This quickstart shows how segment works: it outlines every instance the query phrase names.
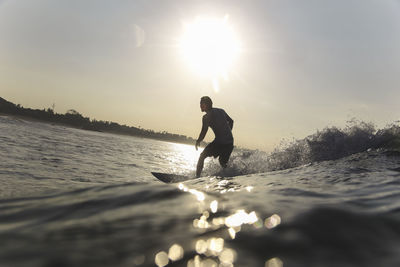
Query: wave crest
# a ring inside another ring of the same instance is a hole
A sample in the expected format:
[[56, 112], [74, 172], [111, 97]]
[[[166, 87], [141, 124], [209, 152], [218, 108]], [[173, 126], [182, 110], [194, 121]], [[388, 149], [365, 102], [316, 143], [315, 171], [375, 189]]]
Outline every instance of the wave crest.
[[376, 130], [375, 124], [354, 120], [347, 122], [346, 128], [332, 127], [327, 127], [303, 139], [296, 140], [289, 142], [283, 142], [271, 153], [260, 151], [241, 150], [232, 156], [231, 165], [226, 174], [231, 176], [281, 170], [321, 161], [332, 160], [339, 159], [353, 154], [367, 151], [370, 149], [378, 149], [389, 151], [400, 151], [400, 121], [395, 122], [382, 129]]

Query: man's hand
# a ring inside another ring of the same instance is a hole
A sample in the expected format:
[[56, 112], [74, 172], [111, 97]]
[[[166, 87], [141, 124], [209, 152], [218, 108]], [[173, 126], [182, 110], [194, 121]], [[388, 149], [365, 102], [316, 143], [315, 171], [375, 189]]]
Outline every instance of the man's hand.
[[198, 146], [200, 146], [200, 142], [201, 141], [197, 140], [195, 146], [196, 152], [198, 150]]

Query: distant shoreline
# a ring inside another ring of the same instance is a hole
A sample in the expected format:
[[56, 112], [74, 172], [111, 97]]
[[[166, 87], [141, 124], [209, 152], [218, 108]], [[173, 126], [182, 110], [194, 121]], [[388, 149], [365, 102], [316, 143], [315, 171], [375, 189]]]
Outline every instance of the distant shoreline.
[[130, 136], [139, 137], [163, 141], [193, 145], [195, 143], [195, 139], [186, 136], [165, 132], [167, 131], [160, 132], [129, 126], [107, 121], [100, 121], [83, 116], [78, 112], [72, 109], [63, 114], [54, 113], [52, 109], [43, 110], [26, 108], [23, 107], [10, 102], [0, 97], [0, 116], [7, 116], [18, 119], [30, 121], [34, 121], [60, 125], [63, 126], [86, 130], [109, 133]]
[[92, 130], [83, 129], [79, 127], [75, 127], [70, 125], [65, 124], [56, 122], [51, 122], [25, 116], [17, 115], [0, 112], [0, 117], [9, 117], [13, 119], [25, 121], [30, 122], [38, 122], [47, 124], [60, 126], [68, 128], [76, 129], [85, 131], [89, 131], [102, 133], [113, 134], [132, 137], [148, 139], [165, 142], [170, 142], [180, 144], [194, 145], [195, 141], [192, 142], [194, 143], [187, 143], [172, 141], [165, 140], [149, 137], [140, 136], [132, 135], [121, 133], [108, 131]]

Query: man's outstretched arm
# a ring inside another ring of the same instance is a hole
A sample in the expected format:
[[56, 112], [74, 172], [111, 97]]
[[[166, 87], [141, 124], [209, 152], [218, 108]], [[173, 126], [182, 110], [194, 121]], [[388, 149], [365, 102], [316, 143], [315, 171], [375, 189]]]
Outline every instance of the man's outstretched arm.
[[197, 151], [198, 147], [199, 146], [200, 146], [201, 141], [204, 139], [208, 130], [208, 125], [206, 123], [205, 118], [203, 118], [202, 128], [198, 138], [196, 142], [196, 143], [195, 147]]

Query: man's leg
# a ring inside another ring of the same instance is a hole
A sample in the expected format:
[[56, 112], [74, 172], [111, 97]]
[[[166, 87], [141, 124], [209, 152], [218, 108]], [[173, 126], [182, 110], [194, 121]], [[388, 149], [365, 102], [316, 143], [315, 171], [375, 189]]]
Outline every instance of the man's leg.
[[222, 168], [226, 168], [227, 166], [228, 159], [225, 158], [221, 156], [219, 158], [219, 162]]
[[203, 153], [201, 153], [197, 164], [196, 175], [197, 178], [199, 178], [201, 174], [204, 164], [204, 161], [207, 156]]
[[205, 147], [203, 151], [200, 155], [197, 165], [196, 172], [196, 177], [199, 178], [203, 169], [204, 164], [204, 160], [208, 157], [213, 156], [215, 156], [215, 151], [216, 145], [212, 142]]
[[225, 168], [227, 167], [227, 164], [228, 162], [233, 149], [233, 144], [228, 144], [230, 145], [224, 145], [224, 147], [223, 147], [219, 157], [219, 162], [222, 167]]

